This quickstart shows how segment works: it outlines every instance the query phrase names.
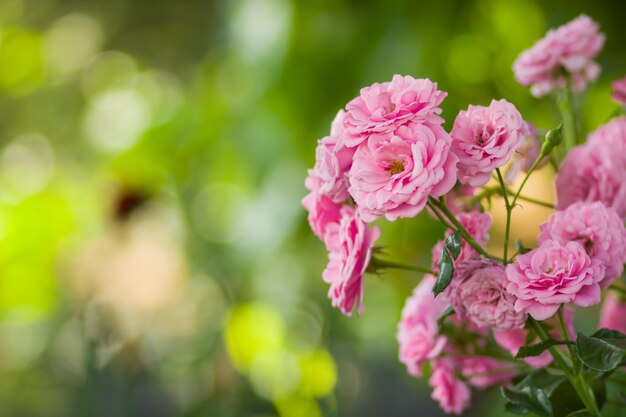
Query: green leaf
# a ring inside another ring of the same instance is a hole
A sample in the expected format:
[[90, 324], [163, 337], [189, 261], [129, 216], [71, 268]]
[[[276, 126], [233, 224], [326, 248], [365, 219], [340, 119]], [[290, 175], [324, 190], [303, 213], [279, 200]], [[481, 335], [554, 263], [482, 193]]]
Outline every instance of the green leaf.
[[508, 411], [513, 411], [519, 413], [525, 410], [532, 412], [540, 416], [551, 417], [553, 416], [552, 406], [546, 393], [540, 389], [536, 388], [527, 387], [522, 391], [516, 391], [501, 386], [501, 393], [506, 402], [506, 407]]
[[586, 336], [581, 333], [578, 334], [576, 345], [577, 347], [577, 354], [581, 361], [590, 368], [599, 371], [611, 371], [619, 367], [626, 358], [626, 337], [620, 333], [611, 331], [607, 329], [601, 329], [590, 337]]
[[535, 344], [531, 345], [522, 346], [519, 350], [516, 356], [516, 359], [538, 356], [551, 347], [558, 345], [569, 344], [573, 344], [573, 342], [565, 341], [561, 341], [550, 338]]
[[437, 320], [438, 332], [441, 333], [442, 331], [443, 325], [446, 318], [456, 313], [452, 306], [448, 306], [440, 316]]
[[436, 281], [432, 289], [435, 296], [436, 296], [445, 290], [450, 284], [454, 271], [454, 263], [453, 258], [457, 259], [460, 254], [461, 246], [461, 239], [459, 231], [446, 238], [438, 263], [439, 273]]
[[444, 243], [444, 248], [447, 249], [450, 254], [455, 260], [459, 257], [461, 249], [462, 244], [461, 233], [457, 231], [446, 239]]
[[585, 409], [583, 409], [571, 413], [566, 416], [569, 417], [594, 417], [594, 415], [590, 413]]

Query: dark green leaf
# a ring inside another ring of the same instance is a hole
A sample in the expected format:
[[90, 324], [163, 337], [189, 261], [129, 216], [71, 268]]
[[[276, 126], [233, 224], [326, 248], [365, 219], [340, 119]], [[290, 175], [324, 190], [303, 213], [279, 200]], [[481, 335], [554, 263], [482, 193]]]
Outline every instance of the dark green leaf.
[[507, 409], [519, 412], [523, 410], [527, 410], [540, 416], [551, 417], [553, 416], [552, 406], [545, 392], [539, 389], [528, 387], [522, 391], [516, 391], [501, 386], [501, 393], [505, 400]]
[[457, 231], [446, 239], [444, 243], [444, 247], [450, 254], [455, 260], [459, 257], [461, 249], [462, 244], [461, 233]]
[[569, 417], [594, 417], [593, 414], [589, 413], [586, 409], [582, 409], [571, 413], [566, 416]]
[[450, 256], [445, 248], [441, 252], [440, 258], [438, 263], [439, 271], [437, 278], [432, 290], [435, 296], [436, 296], [446, 289], [449, 285], [451, 281], [453, 275], [454, 269], [453, 262]]
[[623, 334], [617, 331], [605, 328], [602, 328], [595, 332], [591, 337], [593, 337], [603, 339], [626, 339], [626, 335]]
[[561, 341], [556, 340], [551, 338], [550, 338], [533, 345], [522, 346], [519, 350], [516, 356], [517, 359], [538, 356], [548, 349], [553, 346], [565, 344], [573, 344], [573, 342]]
[[444, 322], [446, 318], [456, 313], [452, 306], [448, 306], [440, 316], [437, 320], [437, 324], [439, 333], [441, 333]]
[[[619, 337], [605, 337], [601, 338], [593, 336], [589, 337], [579, 332], [576, 343], [578, 356], [583, 363], [592, 369], [600, 371], [610, 371], [619, 367], [626, 357], [626, 339]], [[601, 329], [597, 334], [601, 336], [617, 336], [606, 329]]]

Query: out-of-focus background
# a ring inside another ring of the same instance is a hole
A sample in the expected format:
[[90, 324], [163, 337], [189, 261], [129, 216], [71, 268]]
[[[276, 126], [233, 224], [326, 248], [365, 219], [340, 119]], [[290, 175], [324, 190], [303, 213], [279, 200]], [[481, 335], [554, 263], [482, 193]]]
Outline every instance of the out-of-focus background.
[[[313, 164], [316, 139], [326, 134], [333, 115], [365, 85], [388, 80], [396, 73], [432, 78], [449, 94], [443, 105], [448, 129], [458, 110], [470, 104], [487, 104], [493, 98], [506, 98], [520, 108], [526, 119], [545, 129], [556, 125], [556, 110], [550, 98], [537, 100], [514, 81], [510, 67], [517, 54], [552, 28], [585, 12], [599, 22], [608, 39], [600, 58], [602, 77], [580, 98], [585, 130], [593, 129], [615, 110], [608, 82], [626, 73], [624, 2], [570, 0], [386, 1], [206, 0], [1, 0], [0, 5], [0, 416], [126, 416], [387, 417], [441, 415], [424, 382], [409, 377], [397, 361], [396, 326], [404, 300], [420, 277], [402, 272], [366, 278], [365, 315], [348, 319], [330, 307], [321, 273], [327, 260], [322, 244], [310, 233], [300, 201], [307, 167]], [[443, 232], [426, 214], [415, 219], [380, 223], [387, 252], [398, 260], [429, 266], [431, 246]], [[526, 204], [516, 214], [514, 235], [530, 246], [549, 211]], [[477, 394], [471, 416], [502, 415], [498, 393]], [[527, 188], [528, 194], [551, 201], [550, 168], [546, 168]], [[501, 243], [502, 213], [495, 209], [492, 243]], [[592, 315], [578, 318], [581, 327], [595, 325]]]

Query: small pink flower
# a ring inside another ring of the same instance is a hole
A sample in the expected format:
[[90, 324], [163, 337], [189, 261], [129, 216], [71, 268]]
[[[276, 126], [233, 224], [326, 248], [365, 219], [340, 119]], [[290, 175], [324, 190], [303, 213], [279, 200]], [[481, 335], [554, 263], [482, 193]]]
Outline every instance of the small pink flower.
[[506, 279], [505, 268], [502, 264], [492, 261], [479, 259], [457, 263], [454, 276], [451, 284], [446, 291], [446, 297], [457, 313], [462, 317], [466, 317], [480, 327], [501, 330], [510, 330], [523, 328], [527, 317], [526, 312], [515, 310], [516, 297], [505, 289]]
[[626, 333], [626, 300], [620, 299], [619, 295], [609, 292], [605, 300], [601, 311], [599, 327], [602, 328], [606, 328], [624, 333]]
[[383, 214], [390, 222], [400, 217], [415, 217], [424, 207], [429, 195], [440, 196], [448, 192], [456, 183], [456, 158], [450, 151], [450, 136], [438, 125], [416, 123], [412, 122], [391, 132], [372, 134], [367, 141], [361, 144], [355, 154], [353, 164], [349, 174], [350, 187], [349, 191], [357, 205], [363, 221], [371, 222]]
[[541, 230], [538, 239], [539, 243], [550, 240], [554, 240], [564, 244], [570, 241], [578, 241], [586, 251], [589, 257], [596, 260], [606, 268], [605, 279], [600, 282], [601, 287], [607, 287], [616, 278], [622, 275], [626, 258], [626, 229], [622, 221], [615, 211], [599, 202], [588, 203], [580, 202], [571, 205], [562, 211], [557, 211], [549, 217], [548, 221], [539, 226]]
[[453, 413], [459, 415], [470, 405], [471, 393], [469, 387], [455, 376], [453, 372], [453, 364], [450, 360], [444, 359], [439, 359], [434, 362], [432, 375], [429, 381], [429, 385], [433, 388], [432, 398], [438, 402], [443, 410], [447, 413]]
[[605, 36], [598, 32], [598, 25], [586, 15], [582, 15], [574, 20], [556, 29], [550, 30], [545, 37], [537, 42], [529, 49], [521, 53], [513, 65], [513, 71], [518, 82], [523, 85], [530, 86], [532, 94], [537, 97], [544, 95], [555, 89], [565, 87], [567, 76], [571, 77], [572, 88], [576, 91], [583, 90], [589, 82], [596, 79], [600, 70], [599, 66], [593, 60], [604, 46]]
[[[461, 224], [479, 245], [483, 246], [488, 241], [489, 237], [488, 231], [492, 224], [492, 220], [490, 214], [481, 212], [475, 211], [461, 213], [456, 216]], [[455, 264], [472, 259], [476, 258], [480, 255], [463, 239], [459, 257], [455, 260]], [[438, 262], [444, 245], [445, 239], [438, 241], [432, 250], [432, 268], [434, 272], [439, 272]], [[446, 238], [452, 235], [452, 231], [448, 230], [444, 233]]]
[[309, 213], [308, 216], [308, 221], [312, 230], [317, 237], [324, 241], [329, 224], [338, 223], [340, 218], [340, 210], [341, 206], [325, 195], [314, 193], [316, 192], [311, 192], [302, 200], [302, 204]]
[[623, 78], [612, 82], [612, 98], [617, 102], [626, 107], [626, 77]]
[[483, 389], [497, 384], [500, 385], [507, 382], [517, 374], [513, 371], [501, 371], [507, 368], [506, 364], [500, 361], [487, 357], [475, 356], [461, 359], [460, 364], [461, 373], [466, 379], [469, 384], [477, 388]]
[[622, 116], [614, 118], [608, 123], [600, 126], [593, 132], [589, 134], [587, 142], [593, 145], [603, 145], [613, 150], [618, 149], [622, 154], [626, 154], [626, 117]]
[[344, 115], [344, 111], [339, 111], [331, 126], [331, 135], [325, 137], [318, 141], [318, 145], [316, 149], [316, 162], [314, 168], [309, 170], [305, 185], [311, 191], [328, 196], [329, 198], [338, 203], [344, 202], [348, 197], [348, 179], [347, 174], [352, 164], [352, 160], [355, 150], [351, 148], [347, 148], [343, 145], [341, 136], [343, 130], [342, 123]]
[[[518, 329], [514, 330], [495, 330], [493, 334], [495, 341], [512, 355], [516, 356], [520, 348], [525, 345], [539, 343], [541, 340], [537, 337], [533, 340], [527, 341], [528, 331], [524, 329]], [[521, 359], [531, 366], [537, 368], [542, 368], [550, 364], [553, 358], [549, 351], [545, 351], [538, 356]], [[567, 307], [563, 309], [563, 316], [568, 332], [570, 339], [575, 338], [576, 333], [573, 323], [574, 311]], [[562, 339], [558, 329], [559, 327], [554, 323], [549, 332], [550, 336], [558, 340]]]
[[[470, 201], [475, 194], [475, 188], [471, 186], [458, 183], [446, 195], [446, 204], [448, 208], [453, 214], [458, 215], [464, 212], [476, 211], [481, 209], [481, 205], [479, 201], [474, 202]], [[430, 215], [435, 215], [429, 211]]]
[[439, 335], [437, 321], [448, 305], [440, 298], [435, 298], [431, 290], [436, 278], [431, 275], [425, 275], [421, 283], [414, 290], [412, 296], [408, 298], [402, 312], [402, 318], [398, 325], [397, 338], [400, 346], [399, 351], [399, 359], [401, 363], [405, 364], [410, 375], [418, 377], [422, 375], [421, 369], [424, 363], [437, 357], [441, 352], [446, 342], [445, 336]]
[[356, 305], [358, 314], [363, 313], [363, 276], [369, 263], [374, 242], [379, 238], [380, 233], [377, 227], [369, 229], [367, 224], [363, 222], [353, 208], [349, 206], [343, 206], [340, 211], [341, 217], [338, 224], [328, 230], [325, 237], [326, 244], [329, 249], [329, 263], [323, 274], [323, 280], [330, 284], [329, 295], [333, 306], [339, 308], [345, 315], [350, 316]]
[[470, 105], [467, 111], [461, 111], [456, 118], [451, 134], [452, 140], [452, 152], [458, 156], [459, 181], [463, 184], [468, 184], [474, 186], [482, 186], [488, 182], [494, 169], [501, 167], [509, 161], [513, 153], [521, 147], [523, 137], [529, 133], [528, 126], [515, 106], [503, 99], [498, 101], [493, 100], [488, 107]]
[[346, 147], [356, 147], [372, 134], [393, 131], [398, 127], [410, 121], [440, 124], [444, 121], [439, 115], [442, 111], [439, 106], [447, 94], [437, 89], [437, 84], [427, 79], [416, 79], [410, 76], [394, 75], [391, 82], [377, 83], [361, 89], [360, 95], [352, 100], [346, 105], [347, 113], [344, 119], [345, 134], [344, 138]]
[[[506, 172], [505, 179], [508, 184], [513, 183], [520, 171], [528, 172], [540, 154], [541, 148], [541, 144], [538, 138], [536, 128], [531, 123], [527, 123], [527, 134], [523, 137], [521, 146], [515, 152], [512, 157], [511, 162]], [[548, 161], [545, 157], [539, 167], [544, 166]]]
[[562, 210], [576, 202], [591, 202], [598, 201], [616, 210], [620, 217], [626, 218], [626, 156], [624, 152], [626, 145], [620, 146], [618, 141], [603, 142], [596, 136], [591, 136], [596, 139], [584, 145], [578, 146], [571, 150], [563, 162], [555, 179], [558, 202], [556, 208]]
[[587, 255], [583, 246], [579, 242], [571, 241], [564, 244], [551, 240], [546, 240], [539, 247], [525, 254], [517, 256], [517, 262], [506, 266], [507, 281], [506, 290], [516, 296], [515, 310], [519, 312], [525, 311], [537, 320], [544, 320], [553, 316], [561, 305], [570, 303], [585, 307], [600, 303], [600, 287], [598, 283], [604, 279], [605, 267], [596, 259], [592, 259]]

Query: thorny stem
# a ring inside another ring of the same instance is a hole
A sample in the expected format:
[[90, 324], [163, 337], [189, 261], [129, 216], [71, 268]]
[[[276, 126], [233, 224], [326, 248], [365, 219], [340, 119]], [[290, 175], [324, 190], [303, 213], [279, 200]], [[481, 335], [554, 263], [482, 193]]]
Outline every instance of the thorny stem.
[[449, 224], [441, 214], [435, 205], [429, 200], [427, 200], [427, 205], [435, 215], [442, 224], [447, 228], [448, 228], [454, 232], [458, 231], [453, 227], [453, 226]]
[[507, 188], [500, 170], [501, 169], [497, 168], [496, 173], [501, 187], [506, 209], [506, 222], [504, 240], [503, 251], [503, 255], [504, 263], [507, 264], [508, 262], [508, 253], [510, 230], [511, 220], [512, 206], [510, 203], [508, 195]]
[[383, 268], [392, 269], [407, 270], [409, 271], [425, 273], [435, 275], [437, 274], [429, 268], [421, 267], [390, 261], [384, 260], [373, 256], [370, 262], [370, 266], [376, 269], [385, 269]]
[[568, 79], [567, 85], [557, 93], [557, 103], [563, 123], [564, 133], [564, 151], [566, 153], [579, 143], [575, 115], [574, 102], [570, 83]]

